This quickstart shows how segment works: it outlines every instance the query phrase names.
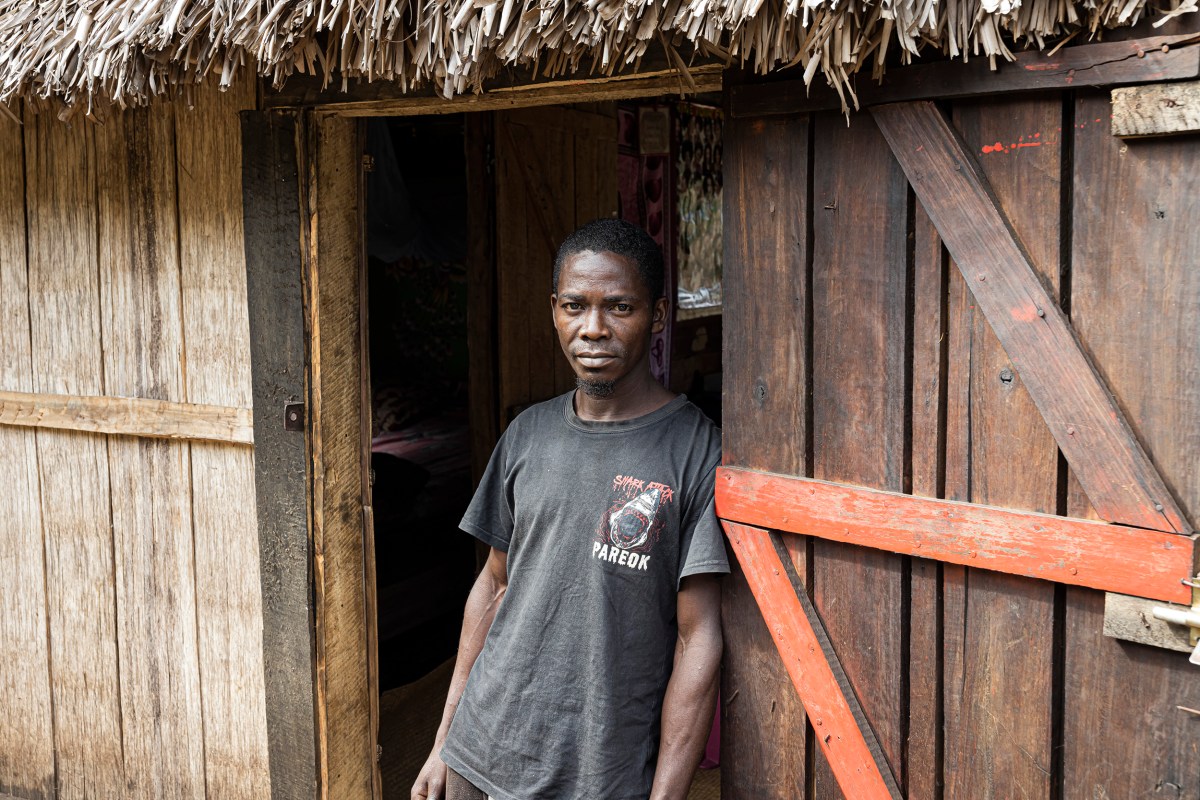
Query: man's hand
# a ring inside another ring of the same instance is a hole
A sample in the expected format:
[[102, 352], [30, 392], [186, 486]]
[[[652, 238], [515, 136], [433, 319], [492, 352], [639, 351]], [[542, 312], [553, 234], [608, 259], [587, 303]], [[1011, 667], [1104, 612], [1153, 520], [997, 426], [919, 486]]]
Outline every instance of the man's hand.
[[410, 800], [444, 800], [447, 780], [447, 767], [438, 754], [440, 743], [432, 752], [423, 766], [411, 791]]

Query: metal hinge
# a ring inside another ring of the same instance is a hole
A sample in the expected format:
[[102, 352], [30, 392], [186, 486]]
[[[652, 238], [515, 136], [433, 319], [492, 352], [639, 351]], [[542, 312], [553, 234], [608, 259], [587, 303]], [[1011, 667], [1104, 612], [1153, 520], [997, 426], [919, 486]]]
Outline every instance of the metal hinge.
[[1182, 607], [1154, 607], [1152, 613], [1155, 618], [1175, 625], [1187, 626], [1189, 630], [1189, 641], [1194, 649], [1189, 659], [1190, 663], [1200, 665], [1200, 574], [1194, 578], [1182, 580], [1183, 584], [1190, 587], [1192, 591], [1192, 601], [1190, 609]]

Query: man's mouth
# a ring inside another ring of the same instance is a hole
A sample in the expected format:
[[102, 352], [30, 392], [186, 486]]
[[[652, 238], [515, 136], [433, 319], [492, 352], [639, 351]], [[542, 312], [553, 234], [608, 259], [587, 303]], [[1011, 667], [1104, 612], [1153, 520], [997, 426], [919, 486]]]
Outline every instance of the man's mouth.
[[615, 360], [616, 356], [610, 353], [602, 352], [584, 352], [580, 353], [576, 353], [575, 357], [583, 366], [596, 368], [604, 366]]

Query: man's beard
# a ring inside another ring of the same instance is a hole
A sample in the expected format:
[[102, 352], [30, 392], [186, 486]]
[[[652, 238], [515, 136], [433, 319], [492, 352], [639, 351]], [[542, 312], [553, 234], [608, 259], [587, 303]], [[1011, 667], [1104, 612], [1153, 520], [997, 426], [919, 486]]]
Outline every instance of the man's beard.
[[590, 397], [601, 399], [610, 397], [613, 393], [615, 388], [615, 381], [609, 380], [592, 380], [576, 377], [576, 387]]

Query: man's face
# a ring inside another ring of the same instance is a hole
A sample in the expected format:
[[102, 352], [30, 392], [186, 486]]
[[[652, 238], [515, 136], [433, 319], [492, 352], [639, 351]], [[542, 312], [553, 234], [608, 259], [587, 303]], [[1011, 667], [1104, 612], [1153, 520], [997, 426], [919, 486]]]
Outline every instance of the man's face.
[[649, 347], [651, 334], [663, 331], [668, 304], [664, 297], [652, 303], [650, 293], [633, 262], [614, 253], [585, 251], [568, 256], [561, 269], [556, 293], [552, 295], [553, 320], [561, 346], [583, 390], [594, 396], [607, 396], [626, 376], [649, 370]]

